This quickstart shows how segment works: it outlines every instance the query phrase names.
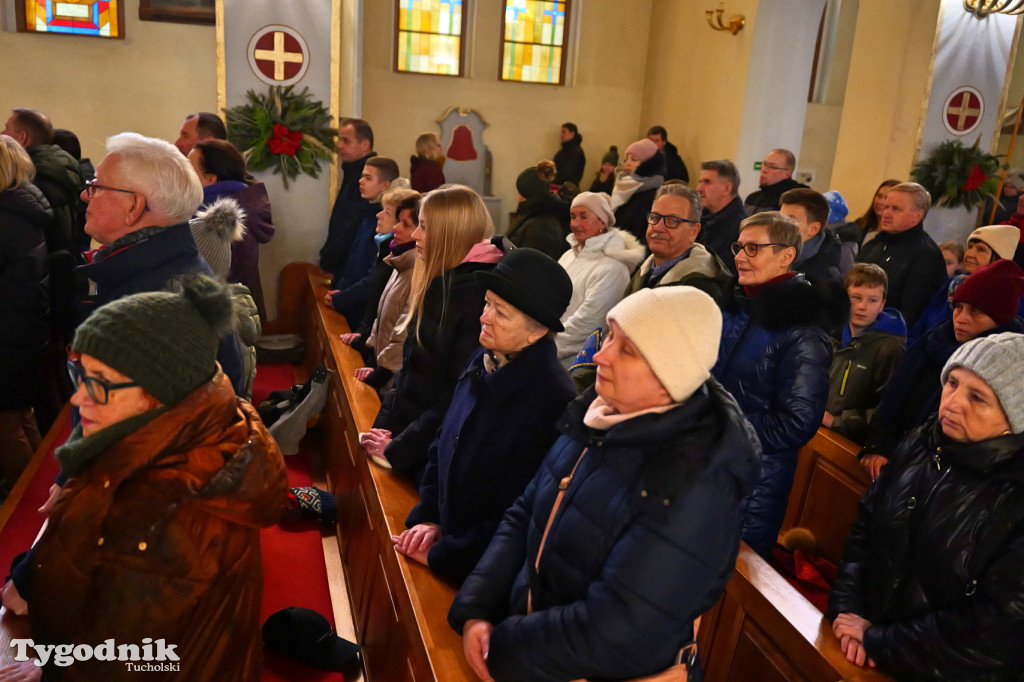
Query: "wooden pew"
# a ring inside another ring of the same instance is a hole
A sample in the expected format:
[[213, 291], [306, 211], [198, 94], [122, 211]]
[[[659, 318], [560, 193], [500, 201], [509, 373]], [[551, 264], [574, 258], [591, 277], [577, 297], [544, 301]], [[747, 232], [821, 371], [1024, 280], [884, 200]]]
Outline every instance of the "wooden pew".
[[856, 518], [858, 502], [871, 483], [870, 477], [856, 458], [861, 446], [822, 426], [807, 445], [799, 451], [797, 468], [781, 532], [785, 532], [794, 527], [808, 528], [814, 535], [822, 555], [835, 563], [841, 560], [849, 527]]
[[[418, 498], [412, 485], [369, 462], [358, 443], [358, 433], [369, 429], [380, 403], [374, 391], [351, 375], [362, 363], [358, 353], [340, 342], [339, 335], [349, 330], [343, 319], [320, 302], [328, 289], [316, 267], [288, 265], [288, 279], [308, 281], [298, 321], [302, 329], [281, 328], [282, 332], [301, 332], [307, 343], [307, 371], [323, 361], [332, 371], [329, 402], [321, 421], [329, 484], [337, 499], [339, 540], [357, 632], [369, 681], [444, 680], [476, 680], [462, 656], [462, 639], [449, 628], [445, 618], [455, 590], [431, 574], [427, 568], [396, 554], [389, 537], [403, 531], [405, 517]], [[721, 600], [705, 615], [700, 632], [701, 654], [708, 682], [779, 680], [889, 682], [889, 677], [848, 664], [821, 613], [759, 556], [743, 544], [733, 576]], [[830, 466], [831, 458], [842, 451], [842, 444], [826, 431], [801, 452], [800, 491], [792, 496], [787, 521], [816, 528], [812, 515], [828, 499], [817, 494], [818, 481], [856, 479], [858, 467]]]
[[[340, 342], [340, 334], [349, 331], [343, 317], [321, 303], [328, 286], [316, 268], [306, 265], [304, 272], [307, 281], [300, 317], [301, 330], [281, 329], [285, 332], [299, 331], [306, 341], [306, 370], [324, 362], [332, 371], [328, 404], [320, 422], [328, 484], [338, 503], [338, 536], [358, 640], [362, 648], [366, 676], [372, 682], [452, 681], [476, 679], [463, 656], [461, 638], [447, 624], [446, 617], [456, 589], [435, 577], [426, 567], [396, 554], [390, 537], [403, 531], [405, 518], [419, 498], [412, 484], [369, 461], [358, 443], [358, 433], [370, 429], [380, 403], [374, 389], [353, 378], [353, 371], [363, 364], [358, 352]], [[296, 277], [296, 265], [290, 265], [287, 277]]]

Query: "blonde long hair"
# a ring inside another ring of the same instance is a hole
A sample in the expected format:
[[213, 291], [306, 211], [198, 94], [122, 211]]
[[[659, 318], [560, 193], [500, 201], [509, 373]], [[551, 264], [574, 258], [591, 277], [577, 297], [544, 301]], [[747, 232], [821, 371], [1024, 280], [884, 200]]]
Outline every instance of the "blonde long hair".
[[[405, 320], [407, 325], [414, 317], [416, 321], [415, 333], [419, 342], [419, 328], [427, 289], [431, 281], [459, 265], [474, 245], [492, 236], [494, 232], [493, 222], [481, 197], [472, 189], [463, 185], [442, 185], [424, 196], [420, 203], [421, 220], [420, 228], [429, 232], [425, 257], [418, 258], [414, 267], [409, 297], [409, 313]], [[447, 301], [447, 282], [443, 282], [444, 290], [444, 305]]]
[[0, 191], [12, 189], [32, 181], [35, 174], [35, 167], [28, 154], [20, 144], [10, 136], [0, 134]]

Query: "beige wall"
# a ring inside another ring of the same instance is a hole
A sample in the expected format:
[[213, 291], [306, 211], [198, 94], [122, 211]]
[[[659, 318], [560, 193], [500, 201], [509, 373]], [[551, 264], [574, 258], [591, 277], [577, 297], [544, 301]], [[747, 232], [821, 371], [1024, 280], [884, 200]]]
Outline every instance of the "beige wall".
[[[712, 31], [707, 24], [704, 11], [715, 4], [692, 0], [653, 0], [643, 102], [638, 133], [643, 133], [649, 125], [664, 124], [695, 181], [701, 159], [735, 158], [743, 113], [751, 44], [759, 0], [732, 0], [728, 3], [726, 15], [745, 14], [747, 26], [735, 36], [723, 31]], [[756, 178], [742, 178], [741, 195], [756, 188]]]
[[29, 107], [48, 113], [55, 126], [75, 131], [82, 143], [83, 154], [97, 162], [104, 154], [104, 138], [126, 130], [174, 141], [185, 113], [200, 110], [216, 110], [216, 47], [214, 27], [138, 20], [138, 0], [125, 0], [126, 37], [123, 41], [89, 37], [3, 32], [0, 37], [0, 113], [5, 120], [11, 107]]
[[377, 152], [396, 159], [405, 175], [418, 133], [438, 130], [436, 119], [451, 105], [477, 109], [489, 125], [483, 136], [494, 157], [492, 193], [501, 198], [505, 214], [516, 209], [515, 177], [525, 168], [553, 155], [558, 149], [560, 124], [568, 120], [578, 124], [588, 162], [582, 183], [587, 188], [609, 144], [618, 145], [621, 154], [638, 135], [651, 0], [631, 0], [628, 12], [622, 12], [622, 3], [611, 0], [590, 0], [581, 4], [580, 39], [575, 55], [575, 77], [567, 87], [503, 82], [498, 80], [501, 9], [498, 2], [474, 2], [476, 15], [470, 26], [471, 41], [467, 62], [468, 77], [461, 78], [395, 73], [392, 68], [393, 3], [377, 0], [364, 3], [364, 29], [362, 115], [374, 128]]
[[928, 93], [927, 86], [940, 4], [940, 0], [916, 0], [912, 3], [894, 3], [883, 0], [860, 0], [855, 37], [829, 189], [840, 190], [850, 207], [850, 217], [859, 217], [869, 204], [877, 185], [885, 178], [908, 179], [916, 153], [916, 139]]

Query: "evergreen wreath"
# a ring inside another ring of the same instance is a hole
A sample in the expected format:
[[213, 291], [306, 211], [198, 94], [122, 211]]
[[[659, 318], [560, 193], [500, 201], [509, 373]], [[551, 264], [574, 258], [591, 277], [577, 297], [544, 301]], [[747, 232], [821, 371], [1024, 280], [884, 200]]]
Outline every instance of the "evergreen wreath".
[[321, 171], [319, 161], [332, 159], [337, 129], [330, 127], [330, 114], [320, 101], [312, 100], [308, 87], [296, 94], [293, 86], [271, 86], [266, 94], [260, 94], [250, 89], [246, 94], [248, 104], [234, 107], [226, 111], [228, 138], [242, 153], [246, 159], [249, 170], [258, 171], [273, 168], [274, 174], [283, 174], [284, 187], [301, 172], [316, 178]]
[[980, 138], [969, 148], [958, 140], [948, 140], [940, 144], [929, 158], [917, 164], [912, 171], [912, 178], [927, 189], [933, 198], [934, 205], [955, 208], [961, 206], [971, 211], [988, 197], [998, 202], [995, 193], [999, 180], [1000, 157], [982, 151], [979, 147]]

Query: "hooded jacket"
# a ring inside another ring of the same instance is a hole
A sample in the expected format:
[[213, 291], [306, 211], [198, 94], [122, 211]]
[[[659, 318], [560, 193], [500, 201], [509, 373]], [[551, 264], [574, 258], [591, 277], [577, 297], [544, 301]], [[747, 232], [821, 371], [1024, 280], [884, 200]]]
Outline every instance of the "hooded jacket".
[[553, 183], [560, 185], [566, 182], [570, 182], [579, 185], [584, 172], [586, 161], [585, 154], [581, 147], [582, 136], [577, 132], [572, 139], [561, 143], [561, 148], [554, 156], [554, 161], [556, 168], [556, 176]]
[[626, 297], [644, 288], [676, 285], [683, 285], [695, 287], [708, 294], [721, 306], [728, 298], [733, 279], [728, 269], [715, 254], [708, 251], [703, 245], [694, 243], [687, 256], [671, 267], [659, 277], [655, 279], [651, 274], [654, 264], [654, 256], [649, 256], [633, 274], [625, 293]]
[[572, 294], [567, 309], [560, 319], [565, 329], [556, 336], [557, 352], [563, 366], [567, 368], [574, 363], [576, 355], [588, 337], [596, 328], [605, 328], [607, 312], [621, 300], [631, 272], [644, 257], [647, 249], [629, 233], [610, 226], [606, 232], [590, 238], [581, 246], [575, 236], [570, 234], [566, 239], [570, 247], [559, 259], [559, 263], [568, 274], [572, 282]]
[[511, 224], [506, 235], [516, 247], [537, 249], [557, 261], [566, 249], [566, 236], [569, 232], [569, 204], [549, 193], [538, 196], [519, 203], [516, 215]]
[[38, 384], [42, 351], [48, 337], [48, 308], [49, 304], [46, 235], [52, 216], [52, 211], [46, 199], [35, 185], [27, 184], [0, 192], [0, 310], [0, 411], [32, 407]]
[[907, 437], [861, 501], [857, 519], [851, 526], [842, 562], [829, 599], [828, 617], [848, 612], [862, 616], [873, 624], [864, 633], [865, 652], [884, 672], [900, 680], [955, 680], [967, 682], [1019, 681], [1024, 662], [1024, 574], [1024, 434], [1011, 434], [977, 442], [955, 442], [944, 436], [934, 417]]
[[666, 180], [677, 179], [685, 183], [689, 184], [689, 177], [688, 170], [678, 151], [678, 148], [673, 143], [666, 141], [662, 151], [665, 157], [666, 165]]
[[804, 274], [809, 281], [816, 284], [838, 286], [843, 286], [843, 278], [840, 273], [840, 259], [843, 252], [838, 237], [830, 231], [822, 227], [819, 233], [803, 244], [798, 258], [793, 264], [792, 269]]
[[[584, 678], [633, 678], [663, 670], [670, 665], [679, 648], [693, 639], [692, 622], [719, 598], [734, 568], [742, 521], [740, 503], [757, 478], [759, 451], [757, 439], [731, 396], [711, 378], [682, 404], [662, 413], [641, 414], [600, 432], [583, 424], [584, 414], [596, 396], [592, 389], [570, 404], [559, 426], [560, 435], [522, 496], [510, 507], [481, 561], [456, 595], [448, 620], [459, 633], [468, 620], [480, 618], [493, 623], [487, 665], [495, 681], [560, 681]], [[551, 523], [537, 570], [535, 563], [560, 483], [579, 461], [557, 513]], [[533, 613], [527, 613], [528, 593], [532, 593]]]
[[875, 322], [857, 337], [852, 337], [848, 323], [832, 337], [834, 353], [829, 375], [830, 387], [826, 411], [833, 415], [832, 430], [857, 443], [863, 442], [870, 422], [874, 417], [883, 391], [894, 369], [904, 355], [907, 329], [901, 314], [893, 308], [886, 308], [879, 315]]
[[[150, 680], [260, 680], [262, 564], [258, 529], [275, 523], [284, 507], [287, 483], [282, 455], [252, 406], [236, 398], [225, 375], [220, 372], [177, 404], [106, 449], [67, 482], [33, 554], [30, 618], [36, 643], [97, 645], [112, 637], [116, 643], [141, 644], [144, 636], [176, 645], [181, 671], [170, 673], [146, 672]], [[138, 679], [123, 663], [92, 660], [63, 668], [46, 666], [47, 680], [78, 681]]]
[[385, 456], [397, 473], [411, 476], [418, 487], [427, 461], [427, 450], [448, 408], [457, 381], [469, 358], [479, 345], [480, 323], [486, 289], [474, 278], [474, 273], [492, 268], [503, 258], [502, 238], [475, 245], [460, 264], [436, 277], [428, 284], [420, 315], [411, 319], [403, 348], [403, 363], [393, 386], [383, 398], [373, 427], [390, 430], [393, 438], [385, 450]]
[[825, 330], [837, 326], [843, 319], [836, 314], [830, 290], [813, 286], [799, 273], [790, 278], [766, 285], [753, 297], [746, 296], [739, 287], [724, 307], [722, 337], [718, 360], [711, 372], [736, 399], [758, 436], [763, 450], [760, 478], [754, 490], [744, 501], [744, 522], [743, 539], [756, 551], [764, 555], [774, 546], [784, 516], [796, 466], [798, 450], [812, 438], [821, 422], [829, 390], [828, 373], [832, 358], [832, 348]]
[[379, 389], [389, 382], [402, 367], [402, 348], [407, 335], [407, 328], [403, 323], [408, 313], [410, 292], [413, 270], [417, 257], [416, 251], [412, 249], [397, 255], [389, 255], [384, 258], [384, 264], [393, 269], [390, 277], [379, 300], [376, 317], [367, 344], [375, 354], [375, 372], [366, 382]]
[[[875, 419], [871, 422], [861, 455], [878, 453], [888, 458], [908, 432], [924, 423], [928, 417], [937, 411], [941, 394], [941, 371], [947, 360], [962, 344], [956, 340], [952, 321], [947, 321], [937, 326], [916, 341], [908, 350], [893, 372], [887, 385], [882, 394]], [[1008, 324], [982, 333], [979, 337], [1005, 332], [1024, 333], [1024, 320], [1018, 317]]]

